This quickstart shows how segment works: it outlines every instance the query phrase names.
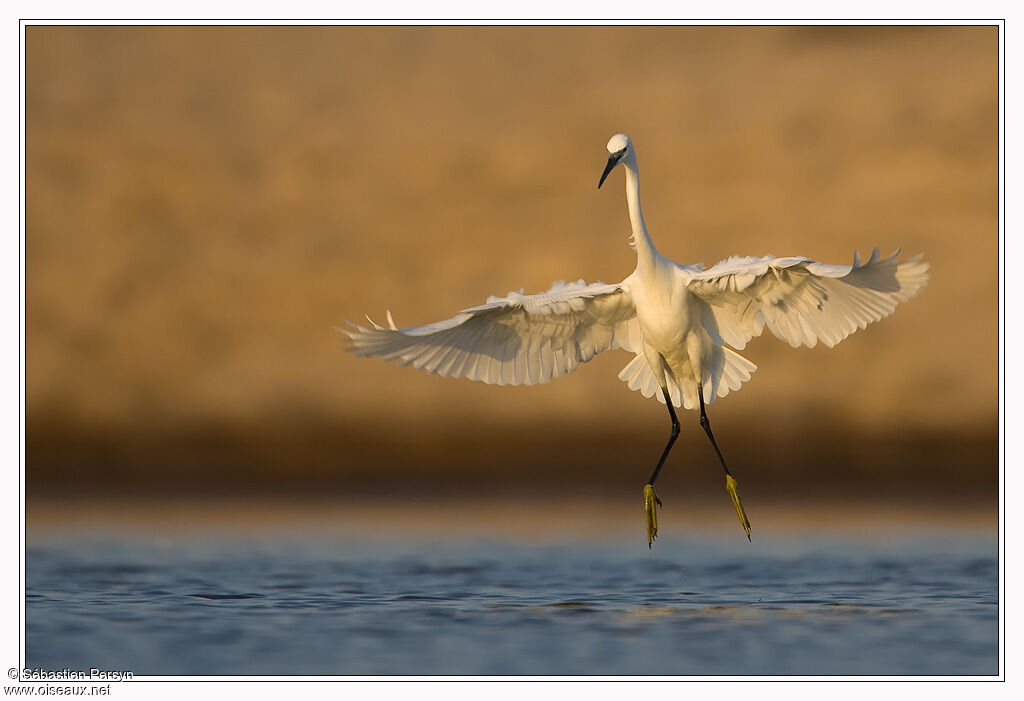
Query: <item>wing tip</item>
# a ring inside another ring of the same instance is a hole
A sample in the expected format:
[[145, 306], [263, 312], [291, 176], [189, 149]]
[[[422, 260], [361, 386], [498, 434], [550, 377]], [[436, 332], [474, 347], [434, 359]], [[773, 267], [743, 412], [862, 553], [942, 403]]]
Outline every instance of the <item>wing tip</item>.
[[338, 325], [333, 327], [333, 330], [345, 335], [346, 340], [353, 340], [357, 337], [362, 335], [370, 331], [369, 329], [346, 319], [344, 323], [353, 328], [348, 328]]
[[918, 254], [897, 264], [896, 277], [900, 285], [899, 301], [906, 301], [914, 297], [922, 291], [930, 281], [930, 262], [924, 259], [923, 254]]

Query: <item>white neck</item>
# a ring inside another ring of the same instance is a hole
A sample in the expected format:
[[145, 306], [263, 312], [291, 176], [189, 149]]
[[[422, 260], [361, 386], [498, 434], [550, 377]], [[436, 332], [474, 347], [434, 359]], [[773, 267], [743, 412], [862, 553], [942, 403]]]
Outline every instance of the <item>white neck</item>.
[[642, 212], [639, 194], [639, 175], [635, 162], [626, 161], [624, 165], [626, 175], [625, 180], [627, 201], [632, 231], [632, 236], [638, 258], [638, 267], [642, 265], [651, 265], [660, 257], [647, 231]]

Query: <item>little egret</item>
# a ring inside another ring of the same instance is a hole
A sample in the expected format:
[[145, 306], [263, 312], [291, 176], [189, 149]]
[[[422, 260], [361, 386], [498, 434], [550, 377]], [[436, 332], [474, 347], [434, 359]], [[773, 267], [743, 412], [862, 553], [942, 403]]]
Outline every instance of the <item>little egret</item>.
[[620, 348], [636, 354], [618, 375], [630, 388], [666, 404], [671, 421], [671, 434], [644, 489], [644, 509], [649, 548], [657, 534], [657, 507], [662, 505], [653, 486], [681, 429], [674, 407], [700, 410], [700, 422], [725, 471], [726, 487], [748, 540], [751, 529], [734, 479], [711, 430], [705, 405], [741, 387], [757, 366], [736, 352], [766, 328], [793, 347], [837, 344], [853, 332], [892, 313], [898, 303], [914, 297], [928, 281], [928, 264], [919, 256], [897, 262], [898, 251], [888, 258], [880, 258], [876, 249], [865, 263], [855, 252], [852, 265], [827, 265], [802, 257], [731, 257], [706, 270], [702, 264], [682, 266], [658, 254], [645, 225], [639, 197], [639, 174], [634, 146], [626, 134], [615, 134], [607, 143], [608, 159], [597, 188], [618, 164], [625, 170], [626, 196], [637, 263], [634, 272], [617, 284], [556, 281], [548, 291], [530, 295], [512, 291], [505, 297], [490, 296], [484, 304], [463, 310], [450, 319], [414, 328], [398, 329], [388, 310], [386, 327], [370, 321], [370, 328], [350, 323], [354, 330], [347, 330], [355, 355], [397, 360], [430, 373], [503, 385], [546, 383], [572, 371], [602, 351]]

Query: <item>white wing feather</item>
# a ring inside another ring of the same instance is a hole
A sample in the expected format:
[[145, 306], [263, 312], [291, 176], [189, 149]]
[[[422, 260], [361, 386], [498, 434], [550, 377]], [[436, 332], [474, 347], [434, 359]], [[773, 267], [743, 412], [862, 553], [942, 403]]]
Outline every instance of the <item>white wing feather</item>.
[[464, 310], [450, 319], [414, 328], [397, 329], [388, 312], [389, 329], [371, 322], [371, 328], [349, 323], [355, 330], [339, 329], [350, 337], [357, 356], [378, 356], [444, 376], [482, 381], [489, 384], [510, 385], [545, 383], [568, 373], [604, 350], [622, 348], [636, 352], [639, 348], [639, 330], [627, 281], [618, 284], [588, 283], [581, 280], [574, 283], [555, 282], [548, 291], [533, 295], [511, 292], [504, 298], [491, 296], [485, 304]]
[[[398, 360], [431, 373], [501, 385], [545, 383], [566, 374], [604, 350], [622, 348], [637, 354], [618, 376], [632, 389], [664, 402], [658, 382], [643, 356], [640, 330], [630, 290], [631, 277], [618, 284], [555, 282], [548, 291], [533, 295], [511, 292], [504, 298], [491, 297], [482, 305], [464, 310], [453, 318], [419, 327], [398, 329], [388, 311], [388, 328], [370, 321], [370, 328], [350, 323], [355, 330], [340, 329], [351, 338], [355, 355]], [[732, 257], [704, 271], [698, 266], [681, 267], [689, 277], [688, 290], [704, 302], [701, 322], [715, 343], [704, 387], [706, 403], [737, 390], [757, 366], [722, 344], [741, 349], [765, 328], [794, 347], [823, 343], [831, 348], [859, 328], [888, 316], [899, 303], [915, 296], [928, 281], [928, 265], [920, 256], [897, 262], [898, 252], [883, 260], [876, 249], [864, 264], [856, 253], [852, 266], [827, 265], [802, 257]], [[674, 405], [694, 409], [698, 403], [694, 378], [669, 376], [669, 391]]]
[[915, 296], [928, 281], [928, 264], [918, 256], [897, 262], [898, 251], [888, 258], [880, 259], [877, 248], [864, 264], [856, 253], [851, 266], [821, 264], [803, 257], [776, 258], [732, 257], [692, 276], [688, 289], [708, 304], [709, 313], [704, 314], [703, 323], [716, 342], [722, 341], [741, 350], [752, 337], [760, 335], [765, 326], [777, 337], [795, 347], [802, 345], [813, 347], [820, 341], [831, 348], [856, 330], [891, 314], [898, 304]]

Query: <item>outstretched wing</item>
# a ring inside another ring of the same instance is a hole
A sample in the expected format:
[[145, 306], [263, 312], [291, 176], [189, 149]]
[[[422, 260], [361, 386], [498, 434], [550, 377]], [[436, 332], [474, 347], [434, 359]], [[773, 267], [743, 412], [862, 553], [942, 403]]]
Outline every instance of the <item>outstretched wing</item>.
[[586, 283], [580, 280], [574, 283], [555, 282], [548, 291], [533, 295], [511, 292], [504, 298], [490, 297], [485, 304], [464, 310], [450, 319], [415, 328], [397, 329], [388, 313], [389, 329], [372, 322], [369, 328], [350, 323], [356, 330], [340, 329], [351, 338], [355, 354], [361, 356], [379, 356], [386, 360], [398, 359], [428, 372], [450, 377], [463, 377], [491, 384], [542, 384], [571, 372], [604, 350], [619, 348], [638, 350], [639, 331], [635, 318], [635, 310], [626, 280], [620, 284]]
[[750, 338], [760, 335], [766, 325], [776, 337], [795, 347], [802, 345], [813, 347], [820, 341], [831, 348], [859, 328], [888, 316], [898, 304], [915, 296], [928, 281], [928, 264], [918, 256], [897, 262], [899, 251], [882, 260], [876, 248], [867, 262], [862, 263], [857, 254], [851, 266], [821, 264], [802, 257], [776, 258], [732, 257], [693, 275], [688, 289], [707, 303], [702, 321], [709, 332], [736, 349], [743, 349]]

